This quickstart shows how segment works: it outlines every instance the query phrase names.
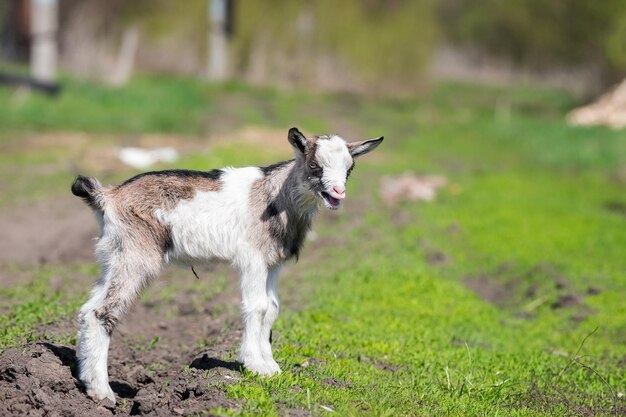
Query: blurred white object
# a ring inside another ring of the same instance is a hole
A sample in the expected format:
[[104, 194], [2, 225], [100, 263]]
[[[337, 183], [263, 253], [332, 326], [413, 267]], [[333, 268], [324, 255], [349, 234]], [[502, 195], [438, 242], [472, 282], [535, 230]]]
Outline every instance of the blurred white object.
[[120, 150], [118, 154], [119, 159], [125, 164], [134, 168], [140, 169], [147, 168], [159, 162], [172, 163], [178, 159], [178, 153], [174, 148], [168, 147], [153, 149], [151, 150], [133, 147], [127, 147]]
[[612, 90], [600, 97], [596, 102], [576, 109], [570, 112], [567, 116], [567, 120], [570, 125], [579, 126], [602, 125], [610, 127], [614, 129], [621, 129], [626, 127], [626, 80]]
[[402, 200], [415, 201], [433, 201], [436, 195], [437, 189], [444, 187], [447, 183], [447, 179], [442, 176], [416, 176], [411, 173], [406, 173], [402, 175], [394, 177], [384, 177], [381, 181], [380, 194], [386, 204], [395, 204]]

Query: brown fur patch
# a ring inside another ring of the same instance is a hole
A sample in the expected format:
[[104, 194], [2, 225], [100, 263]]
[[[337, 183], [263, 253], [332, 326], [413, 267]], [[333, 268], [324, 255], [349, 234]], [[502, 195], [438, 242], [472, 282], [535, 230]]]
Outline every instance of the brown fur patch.
[[180, 201], [192, 199], [198, 191], [217, 191], [222, 187], [218, 174], [209, 176], [204, 173], [192, 171], [162, 171], [144, 174], [133, 178], [118, 186], [106, 191], [107, 202], [112, 205], [116, 215], [120, 217], [121, 222], [126, 225], [133, 239], [147, 250], [152, 247], [160, 248], [162, 256], [170, 248], [172, 243], [170, 226], [165, 225], [156, 217], [155, 212], [159, 209], [168, 211], [174, 208]]
[[317, 162], [316, 157], [317, 148], [317, 144], [318, 140], [323, 138], [325, 137], [314, 136], [310, 138], [307, 138], [307, 145], [304, 154], [304, 158], [306, 163], [313, 162]]

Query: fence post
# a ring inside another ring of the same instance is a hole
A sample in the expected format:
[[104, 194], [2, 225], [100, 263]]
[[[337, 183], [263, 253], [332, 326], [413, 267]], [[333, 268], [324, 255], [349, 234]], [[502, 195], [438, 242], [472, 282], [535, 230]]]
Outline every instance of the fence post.
[[51, 84], [55, 82], [57, 69], [57, 40], [58, 18], [58, 4], [57, 0], [31, 0], [32, 11], [31, 18], [31, 75], [35, 81], [47, 84]]
[[230, 4], [228, 0], [208, 0], [209, 27], [208, 42], [208, 59], [207, 76], [209, 80], [216, 81], [220, 81], [225, 80], [228, 76], [229, 65], [228, 58], [228, 17]]

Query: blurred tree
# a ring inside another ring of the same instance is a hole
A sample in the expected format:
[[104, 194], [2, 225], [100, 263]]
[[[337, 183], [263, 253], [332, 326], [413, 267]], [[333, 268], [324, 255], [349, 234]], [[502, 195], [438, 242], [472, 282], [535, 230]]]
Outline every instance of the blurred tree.
[[7, 0], [0, 2], [0, 57], [13, 61], [27, 61], [30, 53], [30, 0]]
[[236, 13], [237, 29], [233, 40], [240, 71], [244, 72], [249, 79], [261, 81], [283, 73], [291, 83], [302, 84], [312, 83], [320, 85], [353, 87], [357, 84], [366, 85], [368, 90], [380, 90], [400, 86], [404, 91], [410, 86], [414, 87], [422, 81], [437, 39], [437, 26], [434, 1], [384, 0], [259, 0], [239, 2]]
[[330, 0], [316, 1], [316, 14], [318, 18], [318, 40], [321, 45], [344, 56], [368, 78], [386, 77], [411, 80], [420, 74], [429, 60], [433, 51], [437, 33], [436, 23], [434, 19], [434, 4], [428, 1], [397, 0], [393, 1], [375, 0], [362, 1], [356, 0], [344, 0], [341, 8], [337, 8], [337, 2]]
[[604, 45], [604, 49], [608, 63], [611, 67], [620, 70], [626, 70], [626, 7], [621, 8], [616, 8], [615, 12], [611, 15], [610, 24], [606, 41]]
[[536, 67], [546, 67], [557, 64], [587, 64], [591, 62], [597, 63], [614, 76], [626, 69], [625, 31], [626, 27], [626, 2], [622, 0], [585, 1], [575, 0], [441, 0], [438, 8], [440, 21], [448, 40], [460, 44], [470, 44], [482, 48], [491, 53], [512, 59], [516, 62]]

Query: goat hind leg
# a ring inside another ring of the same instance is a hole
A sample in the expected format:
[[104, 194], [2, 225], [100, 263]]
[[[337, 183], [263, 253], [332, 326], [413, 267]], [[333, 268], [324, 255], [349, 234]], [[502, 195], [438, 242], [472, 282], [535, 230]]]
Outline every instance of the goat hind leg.
[[96, 315], [96, 311], [104, 305], [111, 276], [105, 272], [96, 286], [92, 291], [89, 300], [82, 307], [79, 313], [79, 328], [77, 346], [77, 354], [79, 378], [84, 385], [88, 395], [96, 400], [109, 399], [115, 402], [115, 396], [109, 385], [108, 379], [107, 364], [110, 335], [102, 322]]
[[85, 386], [88, 395], [97, 400], [107, 398], [115, 402], [115, 396], [109, 384], [107, 365], [110, 336], [116, 325], [151, 277], [155, 275], [160, 267], [160, 262], [146, 262], [146, 254], [140, 254], [144, 262], [139, 264], [126, 261], [122, 258], [108, 262], [101, 279], [92, 292], [90, 298], [80, 311], [79, 316], [79, 329], [77, 352], [79, 378]]

